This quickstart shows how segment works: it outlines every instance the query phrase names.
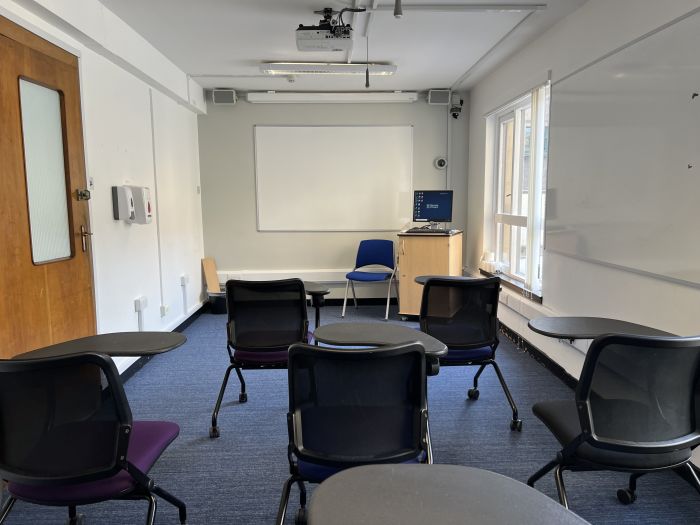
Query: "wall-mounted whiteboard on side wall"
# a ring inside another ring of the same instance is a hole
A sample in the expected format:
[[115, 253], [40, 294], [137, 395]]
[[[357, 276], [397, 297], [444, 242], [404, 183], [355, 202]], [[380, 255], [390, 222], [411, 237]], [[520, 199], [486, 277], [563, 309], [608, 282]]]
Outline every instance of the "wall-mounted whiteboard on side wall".
[[254, 128], [257, 213], [258, 231], [392, 231], [400, 229], [412, 219], [413, 126], [258, 126]]
[[700, 64], [700, 13], [695, 13], [554, 84], [552, 89], [546, 233], [546, 250], [624, 268], [694, 286], [700, 285], [700, 103]]

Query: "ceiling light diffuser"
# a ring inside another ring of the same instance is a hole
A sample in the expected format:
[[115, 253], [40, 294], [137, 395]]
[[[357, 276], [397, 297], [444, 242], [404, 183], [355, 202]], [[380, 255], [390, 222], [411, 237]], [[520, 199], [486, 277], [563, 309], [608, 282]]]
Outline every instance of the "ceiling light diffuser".
[[392, 75], [397, 71], [397, 66], [388, 64], [369, 64], [361, 63], [357, 64], [339, 63], [301, 62], [277, 62], [275, 63], [264, 63], [260, 64], [260, 71], [265, 74], [270, 75], [365, 75], [367, 67], [369, 70], [369, 74], [375, 76], [387, 76]]

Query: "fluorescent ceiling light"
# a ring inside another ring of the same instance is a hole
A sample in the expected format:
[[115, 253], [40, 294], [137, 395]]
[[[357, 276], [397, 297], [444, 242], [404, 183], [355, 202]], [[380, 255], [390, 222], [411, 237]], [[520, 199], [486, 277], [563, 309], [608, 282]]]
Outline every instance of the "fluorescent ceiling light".
[[462, 11], [473, 12], [528, 12], [546, 9], [547, 3], [528, 4], [506, 3], [483, 4], [463, 3], [437, 4], [402, 4], [396, 1], [393, 5], [387, 4], [374, 7], [368, 7], [366, 11], [368, 13], [380, 11], [393, 11], [397, 19], [397, 6], [400, 14], [403, 15], [403, 10], [410, 11], [456, 12]]
[[251, 103], [402, 103], [408, 103], [415, 102], [418, 97], [416, 92], [300, 92], [281, 92], [270, 91], [266, 92], [249, 92], [247, 95], [247, 101]]
[[265, 74], [270, 75], [364, 75], [368, 66], [370, 75], [377, 75], [384, 76], [393, 75], [397, 69], [396, 65], [370, 63], [369, 65], [362, 63], [330, 63], [308, 62], [277, 62], [275, 63], [264, 63], [260, 64], [260, 71]]

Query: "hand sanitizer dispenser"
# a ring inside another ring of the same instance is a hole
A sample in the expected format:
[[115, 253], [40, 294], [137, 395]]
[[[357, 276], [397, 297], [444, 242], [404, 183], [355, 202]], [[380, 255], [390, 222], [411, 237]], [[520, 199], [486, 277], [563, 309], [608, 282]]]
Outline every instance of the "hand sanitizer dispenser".
[[136, 221], [135, 203], [131, 187], [127, 186], [112, 186], [113, 212], [113, 216], [115, 220], [123, 220], [128, 223], [132, 223]]
[[148, 224], [152, 222], [152, 213], [153, 209], [150, 196], [150, 190], [148, 187], [130, 186], [134, 201], [135, 221], [138, 224]]

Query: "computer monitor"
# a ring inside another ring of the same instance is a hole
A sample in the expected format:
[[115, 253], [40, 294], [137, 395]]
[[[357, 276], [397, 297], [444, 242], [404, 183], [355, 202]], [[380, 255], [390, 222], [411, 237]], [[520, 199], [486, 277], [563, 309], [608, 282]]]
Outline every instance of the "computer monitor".
[[414, 192], [413, 222], [452, 222], [452, 216], [453, 190], [419, 190]]

